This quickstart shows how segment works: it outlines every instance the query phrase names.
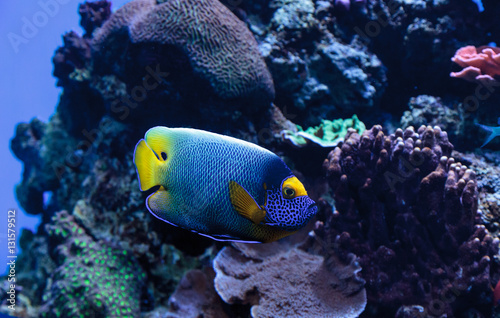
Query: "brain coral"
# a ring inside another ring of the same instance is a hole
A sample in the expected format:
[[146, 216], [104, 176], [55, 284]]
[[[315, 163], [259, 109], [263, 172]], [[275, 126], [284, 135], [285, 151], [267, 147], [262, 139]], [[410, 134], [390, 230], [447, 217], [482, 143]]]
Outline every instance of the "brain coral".
[[106, 41], [107, 41], [109, 36], [116, 33], [126, 29], [129, 25], [134, 17], [140, 13], [149, 11], [157, 2], [154, 0], [136, 0], [127, 3], [121, 7], [115, 12], [111, 16], [104, 24], [103, 26], [95, 31], [93, 35], [92, 43], [95, 50], [99, 50], [101, 45]]
[[213, 89], [221, 98], [228, 99], [243, 97], [257, 99], [267, 106], [274, 98], [274, 88], [272, 79], [265, 63], [260, 55], [256, 40], [243, 22], [217, 0], [171, 0], [153, 7], [150, 11], [136, 17], [130, 26], [130, 36], [133, 43], [154, 43], [173, 46], [179, 49], [188, 56], [189, 62], [195, 73], [208, 81]]

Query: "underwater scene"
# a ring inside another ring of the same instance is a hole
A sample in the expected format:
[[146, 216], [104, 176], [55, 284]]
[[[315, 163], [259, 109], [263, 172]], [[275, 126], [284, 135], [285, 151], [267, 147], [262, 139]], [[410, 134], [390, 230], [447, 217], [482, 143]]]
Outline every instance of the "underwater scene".
[[[500, 136], [500, 33], [500, 0], [133, 0], [127, 1], [99, 0], [74, 3], [79, 15], [79, 27], [61, 34], [60, 46], [52, 47], [52, 75], [59, 90], [57, 103], [41, 105], [53, 114], [46, 120], [26, 111], [9, 139], [10, 154], [22, 162], [22, 174], [9, 191], [21, 208], [2, 211], [2, 249], [8, 251], [6, 272], [0, 279], [0, 317], [136, 318], [278, 318], [282, 317], [341, 318], [500, 318]], [[22, 19], [23, 26], [6, 33], [7, 50], [21, 50], [36, 32], [70, 0], [41, 0], [34, 14]], [[23, 225], [20, 216], [36, 216], [40, 221], [33, 229]]]

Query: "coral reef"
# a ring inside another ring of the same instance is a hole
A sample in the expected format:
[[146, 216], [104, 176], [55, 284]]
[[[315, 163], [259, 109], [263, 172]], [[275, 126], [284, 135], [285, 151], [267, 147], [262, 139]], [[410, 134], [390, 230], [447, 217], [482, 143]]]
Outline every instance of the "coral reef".
[[215, 273], [211, 267], [208, 267], [203, 270], [193, 270], [188, 272], [181, 280], [176, 290], [169, 299], [170, 313], [167, 317], [200, 317], [200, 316], [225, 318], [229, 317], [224, 311], [222, 306], [223, 302], [215, 290], [213, 282]]
[[[81, 3], [79, 8], [83, 37], [74, 32], [66, 33], [53, 58], [54, 74], [62, 91], [55, 113], [46, 124], [36, 119], [18, 125], [11, 143], [12, 153], [24, 163], [22, 179], [15, 191], [22, 210], [42, 217], [37, 232], [22, 231], [16, 289], [18, 315], [25, 317], [228, 317], [323, 317], [489, 317], [494, 315], [492, 287], [499, 281], [500, 193], [498, 152], [478, 148], [474, 154], [454, 152], [451, 142], [462, 152], [481, 146], [478, 123], [495, 126], [500, 99], [496, 85], [498, 49], [481, 47], [456, 57], [468, 71], [462, 74], [473, 81], [458, 81], [448, 75], [458, 66], [449, 60], [460, 47], [498, 41], [500, 34], [500, 2], [483, 0], [484, 11], [480, 13], [474, 1], [367, 0], [223, 0], [132, 0], [112, 14], [108, 0]], [[250, 141], [270, 149], [286, 161], [321, 210], [305, 230], [271, 245], [246, 245], [215, 242], [156, 220], [146, 209], [132, 160], [134, 146], [148, 129], [156, 125], [205, 129]], [[0, 312], [8, 314], [9, 287], [4, 276], [0, 289]], [[367, 131], [354, 113], [370, 126], [382, 122], [387, 132], [378, 125]], [[499, 141], [495, 138], [486, 148], [495, 149]], [[326, 118], [348, 118], [329, 122]]]
[[500, 239], [500, 181], [497, 176], [500, 174], [500, 157], [497, 152], [490, 152], [486, 151], [482, 156], [471, 153], [467, 154], [456, 152], [452, 155], [462, 162], [468, 163], [466, 165], [475, 171], [477, 178], [479, 203], [478, 208], [478, 217], [480, 218], [480, 222], [485, 225], [491, 234], [495, 237]]
[[88, 317], [98, 313], [106, 317], [137, 317], [140, 310], [140, 302], [145, 276], [135, 257], [123, 249], [110, 247], [105, 241], [95, 241], [85, 233], [84, 229], [77, 224], [74, 217], [65, 211], [61, 211], [54, 216], [54, 222], [46, 227], [50, 240], [55, 241], [55, 257], [59, 265], [52, 274], [43, 296], [44, 304], [41, 309], [41, 317]]
[[85, 69], [90, 62], [91, 54], [90, 44], [89, 44], [87, 39], [81, 37], [73, 31], [66, 33], [63, 37], [64, 46], [57, 49], [54, 55], [53, 60], [54, 67], [53, 74], [58, 79], [57, 86], [66, 86], [68, 81], [72, 78], [79, 81], [81, 77], [89, 76], [85, 73]]
[[[477, 201], [477, 184], [475, 172], [451, 158], [452, 147], [447, 138], [447, 134], [438, 127], [420, 127], [416, 133], [411, 126], [404, 131], [400, 129], [386, 137], [379, 125], [360, 135], [350, 130], [344, 142], [332, 151], [324, 163], [335, 203], [335, 214], [325, 218], [334, 232], [329, 235], [336, 236], [335, 243], [346, 253], [354, 253], [360, 257], [359, 262], [363, 269], [362, 276], [367, 282], [368, 306], [362, 317], [398, 316], [404, 317], [406, 310], [400, 309], [401, 305], [417, 305], [433, 315], [444, 314], [454, 316], [464, 310], [489, 312], [491, 308], [491, 277], [498, 269], [498, 263], [494, 259], [498, 252], [498, 239], [493, 239], [483, 225], [476, 225]], [[451, 290], [456, 291], [456, 296], [435, 306], [435, 301]]]
[[496, 81], [496, 77], [500, 75], [500, 48], [495, 47], [483, 46], [477, 48], [473, 46], [466, 46], [456, 51], [455, 55], [451, 60], [463, 68], [463, 70], [459, 72], [453, 72], [449, 75], [452, 77], [461, 78], [471, 82], [477, 82], [482, 83], [485, 85], [492, 81]]
[[288, 106], [291, 112], [299, 115], [300, 119], [299, 124], [305, 126], [317, 125], [321, 118], [351, 117], [353, 113], [361, 114], [377, 107], [385, 87], [386, 71], [380, 60], [358, 41], [354, 40], [343, 41], [326, 25], [333, 19], [329, 4], [325, 2], [297, 1], [272, 1], [269, 6], [269, 20], [249, 17], [252, 30], [261, 37], [260, 50], [266, 60], [274, 80], [277, 94], [276, 104]]
[[288, 105], [294, 105], [292, 109], [295, 113], [306, 114], [300, 125], [309, 125], [319, 122], [319, 118], [329, 118], [342, 114], [363, 113], [368, 108], [377, 106], [384, 88], [385, 70], [378, 58], [355, 44], [346, 44], [338, 42], [332, 35], [323, 30], [324, 33], [312, 52], [306, 54], [290, 53], [285, 55], [281, 54], [283, 44], [275, 41], [284, 41], [285, 34], [278, 37], [269, 35], [264, 41], [260, 48], [270, 47], [264, 53], [275, 82], [276, 89], [282, 99], [277, 99], [277, 103]]
[[418, 95], [420, 96], [410, 98], [408, 105], [410, 110], [405, 111], [400, 121], [401, 128], [405, 129], [410, 126], [416, 127], [425, 126], [439, 126], [442, 130], [447, 132], [449, 138], [456, 146], [457, 142], [457, 139], [462, 139], [465, 131], [465, 115], [463, 109], [458, 105], [460, 107], [452, 107], [442, 101], [441, 98], [427, 95]]
[[207, 81], [217, 95], [225, 99], [241, 98], [246, 99], [255, 99], [254, 106], [267, 107], [274, 98], [274, 89], [273, 82], [268, 70], [259, 53], [255, 39], [244, 23], [235, 16], [218, 1], [168, 1], [157, 5], [154, 1], [135, 0], [127, 4], [115, 13], [111, 17], [97, 32], [93, 40], [93, 46], [96, 51], [101, 51], [101, 46], [108, 45], [113, 42], [113, 37], [119, 37], [119, 33], [128, 32], [131, 44], [142, 46], [141, 56], [157, 54], [146, 50], [148, 45], [160, 46], [166, 55], [179, 62], [182, 58], [179, 54], [184, 55], [194, 74]]
[[[294, 316], [307, 317], [356, 317], [363, 311], [366, 301], [366, 297], [362, 282], [355, 278], [359, 268], [355, 266], [346, 266], [341, 263], [334, 264], [337, 268], [333, 271], [328, 267], [322, 256], [311, 254], [296, 247], [290, 246], [285, 243], [272, 243], [258, 246], [238, 243], [234, 243], [232, 247], [225, 247], [214, 260], [214, 268], [216, 272], [215, 287], [224, 301], [231, 303], [248, 303], [252, 304], [251, 313], [252, 317], [290, 317]], [[348, 270], [341, 272], [344, 265]]]
[[111, 13], [111, 3], [105, 0], [98, 0], [100, 1], [89, 2], [85, 2], [79, 5], [78, 12], [81, 17], [80, 24], [85, 31], [84, 37], [91, 37], [94, 30], [97, 28], [101, 27], [104, 22], [110, 17]]
[[92, 38], [92, 45], [95, 51], [99, 51], [104, 49], [105, 42], [115, 40], [109, 37], [118, 37], [120, 33], [128, 33], [128, 27], [134, 18], [137, 16], [145, 13], [152, 9], [156, 4], [156, 0], [134, 0], [136, 1], [131, 1], [125, 4], [110, 16], [95, 33]]
[[353, 115], [353, 117], [349, 119], [337, 119], [332, 121], [328, 120], [322, 120], [322, 123], [316, 127], [309, 127], [304, 131], [301, 126], [297, 126], [295, 131], [291, 130], [283, 130], [281, 133], [283, 140], [297, 147], [303, 147], [309, 144], [317, 145], [323, 147], [335, 147], [339, 142], [343, 141], [347, 133], [348, 128], [353, 128], [359, 133], [363, 133], [366, 128], [364, 124], [360, 121], [356, 115]]

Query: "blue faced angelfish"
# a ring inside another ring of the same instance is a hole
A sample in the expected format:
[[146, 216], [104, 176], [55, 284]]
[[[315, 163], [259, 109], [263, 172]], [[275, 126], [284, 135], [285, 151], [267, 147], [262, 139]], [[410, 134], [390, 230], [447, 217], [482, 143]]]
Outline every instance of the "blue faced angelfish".
[[303, 185], [280, 158], [270, 151], [254, 144], [231, 137], [200, 130], [185, 128], [154, 127], [147, 131], [145, 138], [140, 140], [136, 146], [134, 154], [134, 162], [136, 166], [141, 190], [145, 191], [157, 187], [157, 190], [146, 199], [146, 206], [153, 215], [170, 224], [189, 230], [216, 240], [254, 242], [271, 242], [291, 234], [304, 227], [317, 211], [316, 203], [309, 197]]

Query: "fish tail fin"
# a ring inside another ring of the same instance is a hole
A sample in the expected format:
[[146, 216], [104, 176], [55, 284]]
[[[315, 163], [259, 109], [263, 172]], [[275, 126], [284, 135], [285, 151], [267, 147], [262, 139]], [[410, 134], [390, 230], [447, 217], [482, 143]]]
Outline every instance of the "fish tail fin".
[[137, 171], [139, 177], [140, 189], [143, 191], [147, 190], [155, 186], [160, 184], [158, 177], [158, 169], [161, 163], [160, 159], [159, 159], [155, 153], [148, 145], [144, 139], [141, 139], [136, 146], [134, 154], [134, 164], [136, 165]]
[[487, 126], [480, 124], [476, 123], [477, 126], [490, 133], [489, 135], [481, 147], [482, 148], [492, 140], [499, 135], [494, 129], [496, 127]]

